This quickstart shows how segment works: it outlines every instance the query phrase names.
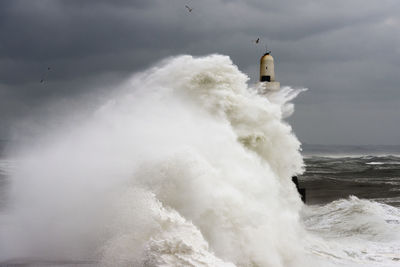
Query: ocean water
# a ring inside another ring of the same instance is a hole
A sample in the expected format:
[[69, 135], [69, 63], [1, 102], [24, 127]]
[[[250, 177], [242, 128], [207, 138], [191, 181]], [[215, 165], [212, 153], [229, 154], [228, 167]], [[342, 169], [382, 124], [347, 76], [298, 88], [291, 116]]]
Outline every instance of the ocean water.
[[397, 207], [400, 207], [400, 157], [393, 155], [370, 155], [344, 156], [340, 155], [320, 156], [322, 155], [305, 156], [305, 162], [308, 170], [300, 177], [303, 186], [307, 188], [308, 192], [308, 204], [324, 204], [339, 198], [345, 198], [351, 195], [370, 200], [377, 201]]
[[317, 146], [305, 146], [304, 151], [305, 156], [306, 172], [299, 177], [300, 186], [307, 189], [307, 204], [301, 211], [303, 223], [308, 232], [324, 242], [320, 246], [313, 244], [309, 251], [327, 258], [329, 263], [336, 265], [353, 266], [396, 266], [400, 264], [400, 249], [399, 245], [400, 229], [400, 158], [396, 147], [385, 147], [387, 152], [381, 148], [366, 146], [361, 147], [347, 146], [318, 146], [318, 152], [312, 149]]
[[[387, 154], [369, 155], [332, 153], [332, 148], [303, 147], [284, 119], [294, 111], [290, 101], [304, 90], [285, 87], [280, 92], [264, 96], [258, 95], [258, 88], [247, 85], [248, 79], [226, 56], [212, 55], [199, 58], [181, 56], [168, 59], [116, 86], [106, 103], [71, 127], [66, 116], [56, 115], [57, 127], [48, 127], [33, 141], [15, 146], [9, 145], [0, 162], [0, 264], [23, 265], [181, 266], [398, 266], [400, 262], [400, 211], [398, 207], [398, 158]], [[294, 174], [299, 176], [300, 186], [307, 189], [307, 205], [303, 204], [291, 179]]]

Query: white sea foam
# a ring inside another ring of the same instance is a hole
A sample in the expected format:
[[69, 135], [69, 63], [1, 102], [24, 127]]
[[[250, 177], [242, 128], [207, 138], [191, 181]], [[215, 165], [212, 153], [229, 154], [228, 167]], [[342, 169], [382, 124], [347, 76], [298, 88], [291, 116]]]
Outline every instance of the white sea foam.
[[326, 205], [305, 207], [302, 211], [306, 228], [312, 234], [307, 238], [311, 238], [308, 243], [309, 251], [320, 258], [329, 259], [330, 263], [343, 266], [398, 266], [400, 259], [400, 210], [395, 207], [373, 201], [359, 199], [353, 196], [348, 199], [343, 199], [335, 201]]
[[365, 164], [370, 165], [386, 165], [384, 164], [389, 165], [400, 165], [400, 162], [396, 161], [389, 161], [385, 162], [369, 162]]
[[302, 172], [303, 163], [299, 150], [300, 143], [293, 134], [290, 126], [281, 120], [289, 111], [285, 95], [292, 98], [295, 90], [285, 88], [284, 95], [270, 100], [257, 94], [247, 86], [247, 77], [225, 56], [214, 55], [200, 58], [184, 56], [169, 59], [149, 70], [134, 76], [116, 89], [118, 93], [82, 124], [46, 134], [39, 146], [19, 151], [19, 166], [12, 178], [12, 208], [8, 222], [11, 226], [1, 228], [0, 259], [31, 256], [50, 258], [66, 258], [80, 259], [92, 257], [109, 266], [147, 265], [192, 266], [252, 265], [265, 266], [297, 266], [302, 256], [299, 217], [301, 202], [291, 181], [291, 176]]

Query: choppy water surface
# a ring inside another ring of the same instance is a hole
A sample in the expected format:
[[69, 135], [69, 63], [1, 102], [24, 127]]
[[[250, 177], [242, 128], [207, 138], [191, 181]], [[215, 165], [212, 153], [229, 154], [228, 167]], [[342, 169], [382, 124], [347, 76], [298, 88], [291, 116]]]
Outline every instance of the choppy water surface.
[[309, 156], [305, 157], [306, 171], [300, 178], [300, 184], [307, 189], [307, 204], [302, 211], [302, 219], [306, 229], [317, 239], [323, 239], [319, 246], [314, 244], [309, 248], [312, 253], [325, 257], [334, 265], [365, 266], [397, 266], [400, 262], [400, 157], [388, 155], [372, 156], [342, 156], [338, 155], [330, 156]]
[[308, 204], [325, 203], [352, 195], [362, 198], [374, 200], [395, 206], [400, 206], [400, 156], [346, 156], [338, 157], [309, 156], [305, 158], [306, 167], [306, 171], [300, 178], [302, 184], [307, 190]]

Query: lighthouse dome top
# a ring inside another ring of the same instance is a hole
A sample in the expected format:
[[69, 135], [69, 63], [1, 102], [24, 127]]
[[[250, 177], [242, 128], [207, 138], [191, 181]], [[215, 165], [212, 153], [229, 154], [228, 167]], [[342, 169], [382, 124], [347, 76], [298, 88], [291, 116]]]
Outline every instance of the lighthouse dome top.
[[266, 60], [271, 60], [273, 61], [274, 59], [270, 53], [270, 51], [268, 51], [261, 57], [261, 61]]
[[266, 50], [265, 54], [264, 55], [264, 56], [267, 55], [271, 54], [271, 51], [270, 50]]

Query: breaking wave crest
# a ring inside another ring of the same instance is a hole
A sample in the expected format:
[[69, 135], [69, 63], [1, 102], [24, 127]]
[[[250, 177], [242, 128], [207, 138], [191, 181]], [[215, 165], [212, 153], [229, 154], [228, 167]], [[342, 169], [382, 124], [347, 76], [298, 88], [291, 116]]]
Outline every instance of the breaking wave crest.
[[400, 259], [400, 210], [395, 207], [373, 201], [361, 199], [352, 196], [347, 199], [341, 199], [322, 206], [311, 206], [305, 207], [302, 211], [303, 220], [306, 228], [310, 233], [308, 245], [308, 251], [322, 259], [329, 262], [330, 266], [397, 266]]
[[0, 258], [26, 257], [94, 259], [105, 265], [116, 266], [296, 266], [304, 253], [299, 245], [302, 230], [298, 220], [302, 205], [290, 177], [303, 171], [303, 162], [299, 151], [300, 143], [293, 134], [291, 127], [281, 120], [293, 109], [287, 102], [297, 94], [295, 90], [287, 88], [270, 99], [258, 95], [255, 88], [248, 88], [248, 78], [225, 56], [214, 55], [200, 58], [184, 56], [169, 59], [150, 69], [132, 77], [116, 89], [117, 94], [81, 125], [47, 134], [40, 142], [40, 147], [32, 147], [19, 151], [19, 165], [12, 178], [11, 207], [7, 220], [9, 227], [1, 227]]

